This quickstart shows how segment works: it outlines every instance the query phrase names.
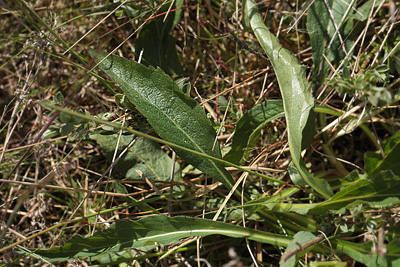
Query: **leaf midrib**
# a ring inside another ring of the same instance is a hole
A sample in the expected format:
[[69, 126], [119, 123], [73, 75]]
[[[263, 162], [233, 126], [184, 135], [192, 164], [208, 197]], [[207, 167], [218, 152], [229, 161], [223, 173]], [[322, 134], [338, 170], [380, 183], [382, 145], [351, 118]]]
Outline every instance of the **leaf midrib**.
[[[197, 151], [208, 155], [208, 153], [202, 149], [197, 144], [179, 125], [177, 125], [175, 121], [170, 118], [170, 116], [161, 109], [156, 106], [146, 95], [136, 90], [136, 91], [146, 102], [151, 104], [153, 108], [163, 111], [161, 112], [174, 125], [176, 129], [179, 129], [184, 135], [188, 137], [188, 138], [191, 142], [197, 149]], [[207, 161], [212, 163], [212, 164], [218, 171], [223, 178], [229, 183], [229, 179], [227, 179], [226, 175], [221, 171], [219, 166], [217, 166], [215, 162], [211, 160], [206, 158]], [[119, 77], [118, 78], [129, 88], [131, 88], [131, 86], [123, 79]], [[128, 95], [125, 89], [121, 87], [124, 92]], [[135, 90], [134, 88], [131, 89]], [[217, 157], [220, 158], [220, 156]], [[186, 147], [189, 148], [191, 147]]]

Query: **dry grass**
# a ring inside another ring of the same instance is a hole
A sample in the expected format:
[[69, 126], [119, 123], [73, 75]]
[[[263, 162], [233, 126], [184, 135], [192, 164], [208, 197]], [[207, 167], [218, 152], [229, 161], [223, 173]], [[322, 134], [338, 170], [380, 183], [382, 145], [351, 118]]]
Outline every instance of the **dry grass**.
[[[94, 64], [85, 50], [90, 48], [110, 52], [120, 46], [113, 54], [137, 60], [139, 51], [134, 50], [137, 35], [133, 34], [157, 8], [140, 1], [135, 2], [147, 11], [132, 19], [116, 17], [115, 13], [104, 19], [116, 7], [109, 7], [101, 11], [100, 7], [111, 1], [39, 1], [29, 1], [29, 7], [19, 6], [19, 1], [2, 5], [0, 29], [0, 82], [1, 132], [0, 139], [1, 211], [2, 247], [44, 231], [40, 235], [2, 253], [0, 262], [14, 262], [9, 266], [45, 266], [43, 261], [24, 255], [16, 254], [16, 250], [32, 251], [43, 246], [59, 246], [76, 234], [89, 235], [93, 229], [94, 217], [68, 223], [75, 218], [94, 213], [99, 209], [105, 184], [103, 180], [85, 200], [85, 195], [109, 166], [100, 147], [83, 133], [65, 136], [61, 133], [56, 137], [43, 140], [43, 130], [59, 122], [59, 117], [41, 107], [37, 101], [53, 98], [58, 92], [64, 96], [65, 106], [71, 109], [88, 111], [92, 115], [110, 112], [117, 118], [125, 114], [115, 103], [113, 93], [90, 72]], [[200, 103], [236, 85], [230, 93], [224, 93], [224, 98], [233, 100], [229, 116], [224, 119], [223, 101], [209, 101], [204, 106], [218, 126], [222, 121], [226, 130], [219, 136], [222, 146], [229, 146], [237, 118], [263, 100], [280, 98], [279, 87], [268, 60], [242, 46], [227, 35], [223, 9], [218, 1], [203, 1], [200, 5], [194, 1], [185, 1], [182, 18], [171, 34], [176, 38], [180, 62], [192, 86], [191, 95]], [[269, 29], [278, 36], [283, 46], [293, 52], [302, 64], [308, 65], [311, 78], [312, 61], [309, 39], [305, 29], [305, 20], [296, 1], [264, 1], [261, 5]], [[125, 178], [114, 172], [102, 208], [111, 210], [98, 218], [96, 229], [101, 229], [113, 222], [123, 219], [136, 219], [146, 215], [146, 211], [133, 205], [123, 206], [132, 202], [128, 198], [139, 200], [158, 196], [146, 181], [121, 181]], [[284, 173], [289, 162], [284, 119], [277, 119], [266, 127], [250, 159], [260, 156], [264, 157], [257, 167], [266, 168], [264, 173], [275, 178], [290, 180]], [[170, 207], [165, 200], [151, 201], [152, 207], [169, 214], [197, 216], [203, 213], [204, 196], [197, 191], [205, 180], [195, 172], [188, 172], [182, 185], [187, 191], [178, 198], [186, 200]], [[362, 168], [364, 152], [374, 150], [371, 138], [365, 131], [358, 130], [351, 135], [345, 136], [333, 144], [333, 154]], [[214, 239], [204, 239], [203, 257], [212, 258], [219, 264], [236, 261], [236, 266], [252, 264], [245, 248], [236, 248], [242, 259], [226, 256], [229, 247], [243, 246], [236, 240], [220, 238], [210, 249]], [[311, 162], [313, 172], [334, 180], [353, 170], [354, 166], [328, 160], [310, 149], [305, 157]], [[376, 140], [383, 139], [399, 127], [396, 102], [393, 108], [377, 116], [376, 120], [393, 120], [393, 123], [375, 125]], [[216, 209], [227, 191], [220, 185], [207, 194], [206, 212]], [[333, 90], [324, 95], [328, 99], [317, 99], [341, 110], [351, 109]], [[254, 36], [238, 27], [237, 36], [253, 49], [261, 51]], [[365, 44], [375, 37], [382, 38], [385, 34], [374, 34], [384, 27], [385, 17], [378, 16]], [[230, 1], [227, 10], [228, 26], [234, 30], [237, 24], [235, 17], [235, 1]], [[252, 180], [252, 189], [261, 193], [272, 194], [277, 188]], [[177, 254], [162, 263], [167, 266], [186, 261], [189, 254]], [[278, 252], [257, 250], [258, 255], [273, 255], [270, 262], [276, 264]], [[160, 191], [168, 192], [170, 183], [154, 183]], [[65, 43], [71, 45], [82, 36], [86, 36], [66, 53]], [[372, 49], [364, 45], [359, 54], [368, 54]], [[320, 152], [320, 139], [315, 139], [313, 145]], [[66, 224], [51, 231], [47, 229], [61, 222]], [[36, 18], [29, 9], [37, 13], [46, 25]], [[319, 94], [325, 86], [321, 86], [313, 89]], [[386, 3], [381, 10], [390, 10]], [[73, 266], [85, 266], [83, 261]], [[359, 116], [363, 109], [354, 112]], [[236, 177], [241, 173], [232, 171]], [[295, 25], [291, 32], [286, 30]]]

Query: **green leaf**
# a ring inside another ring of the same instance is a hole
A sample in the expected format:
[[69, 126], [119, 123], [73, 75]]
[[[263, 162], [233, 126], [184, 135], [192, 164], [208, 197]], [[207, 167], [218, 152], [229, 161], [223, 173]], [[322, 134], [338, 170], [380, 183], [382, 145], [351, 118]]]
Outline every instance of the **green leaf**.
[[299, 191], [299, 189], [294, 187], [290, 187], [292, 188], [287, 189], [280, 193], [273, 196], [261, 197], [255, 200], [250, 201], [246, 203], [245, 207], [249, 207], [256, 206], [256, 211], [262, 210], [265, 211], [265, 210], [282, 213], [287, 212], [294, 212], [298, 214], [304, 215], [308, 213], [308, 211], [318, 205], [318, 203], [294, 204], [296, 203], [285, 203], [284, 199], [291, 196], [295, 193]]
[[[316, 71], [321, 70], [323, 75], [314, 75], [320, 78], [320, 82], [324, 81], [330, 70], [329, 64], [325, 60], [322, 55], [324, 54], [335, 67], [345, 56], [335, 25], [339, 25], [340, 22], [345, 14], [349, 4], [344, 1], [332, 1], [334, 0], [327, 1], [317, 0], [310, 6], [308, 13], [306, 26], [310, 37], [313, 57], [313, 61], [316, 67]], [[346, 38], [345, 43], [345, 48], [347, 52], [354, 41], [352, 38]], [[343, 39], [346, 37], [349, 32], [348, 30], [344, 31], [342, 26], [339, 33]], [[331, 43], [330, 48], [325, 51], [325, 50], [329, 43]], [[350, 20], [348, 27], [353, 25]], [[333, 15], [334, 21], [332, 19], [331, 14]], [[344, 21], [348, 20], [349, 16]]]
[[[308, 214], [309, 211], [318, 205], [317, 203], [308, 203], [300, 204], [284, 203], [279, 202], [275, 203], [268, 203], [266, 204], [267, 208], [271, 207], [271, 211], [284, 213], [282, 212], [293, 212], [299, 214], [304, 215]], [[262, 206], [265, 203], [261, 203]]]
[[233, 136], [232, 147], [228, 154], [224, 158], [224, 159], [233, 163], [242, 165], [246, 159], [247, 159], [256, 143], [260, 135], [261, 130], [267, 123], [284, 115], [283, 112], [283, 104], [281, 100], [268, 100], [256, 106], [242, 116], [237, 123], [235, 132]]
[[365, 153], [365, 168], [368, 174], [368, 178], [372, 178], [379, 173], [386, 170], [390, 170], [394, 175], [400, 176], [400, 166], [399, 162], [400, 156], [400, 130], [395, 135], [387, 140], [383, 144], [383, 150], [385, 155], [383, 156], [379, 153], [369, 152]]
[[346, 187], [336, 194], [330, 199], [317, 205], [317, 206], [308, 212], [312, 214], [323, 214], [330, 210], [339, 210], [347, 205], [347, 206], [354, 205], [358, 203], [362, 203], [367, 206], [373, 205], [378, 203], [381, 204], [389, 204], [387, 200], [391, 202], [395, 202], [400, 200], [400, 176], [395, 176], [389, 171], [381, 172], [381, 173], [371, 180], [363, 179], [358, 180], [356, 183]]
[[400, 266], [400, 241], [397, 239], [391, 241], [386, 247], [387, 252], [384, 255], [384, 257], [379, 256], [377, 253], [372, 253], [372, 243], [366, 243], [362, 244], [358, 243], [354, 243], [342, 240], [338, 240], [334, 242], [334, 248], [338, 251], [340, 251], [348, 255], [357, 261], [364, 264], [369, 267], [385, 267]]
[[[117, 170], [130, 180], [142, 180], [142, 179], [135, 170], [139, 170], [150, 180], [169, 181], [170, 177], [172, 162], [171, 158], [166, 154], [156, 142], [143, 138], [139, 138], [129, 149], [119, 161], [115, 165], [114, 170]], [[102, 147], [107, 159], [111, 162], [113, 157], [117, 142], [119, 133], [107, 132], [101, 131], [99, 132], [90, 134], [90, 138], [94, 139]], [[122, 152], [136, 136], [132, 134], [122, 134], [120, 140], [118, 149], [118, 153]], [[175, 181], [182, 181], [179, 163], [175, 163], [175, 170], [174, 177]]]
[[259, 198], [255, 200], [252, 200], [246, 203], [245, 207], [254, 205], [258, 207], [263, 206], [269, 208], [267, 209], [272, 209], [276, 204], [281, 202], [286, 198], [290, 198], [291, 196], [299, 191], [299, 189], [295, 187], [291, 187], [287, 189], [280, 192], [279, 193], [272, 196], [264, 196]]
[[[354, 43], [354, 41], [359, 35], [365, 25], [365, 21], [368, 17], [374, 1], [376, 7], [383, 0], [373, 1], [367, 1], [360, 7], [356, 9], [355, 5], [350, 8], [349, 5], [352, 1], [348, 0], [341, 1], [327, 0], [329, 1], [315, 0], [312, 4], [308, 11], [307, 21], [306, 25], [308, 34], [309, 34], [311, 43], [313, 60], [315, 66], [315, 74], [322, 73], [319, 75], [313, 75], [320, 80], [317, 82], [323, 82], [331, 70], [331, 68], [322, 55], [324, 54], [332, 65], [336, 66], [344, 59], [346, 55], [343, 49], [343, 44], [339, 37], [340, 35], [344, 43], [345, 50], [349, 52]], [[338, 35], [336, 26], [340, 27]], [[329, 49], [327, 46], [330, 44]]]
[[103, 263], [105, 254], [109, 259], [114, 255], [126, 251], [133, 251], [132, 248], [141, 250], [144, 246], [146, 251], [150, 247], [155, 247], [155, 243], [163, 245], [167, 245], [179, 242], [179, 239], [196, 236], [205, 236], [214, 234], [218, 234], [238, 238], [247, 238], [251, 240], [274, 245], [286, 247], [292, 238], [285, 236], [242, 227], [229, 224], [200, 218], [182, 217], [180, 216], [171, 218], [164, 215], [155, 215], [143, 218], [137, 221], [121, 221], [112, 225], [106, 230], [98, 232], [92, 237], [85, 238], [80, 236], [76, 236], [62, 246], [53, 248], [48, 250], [41, 250], [36, 253], [52, 261], [64, 261], [70, 259], [85, 258], [90, 257], [91, 260], [98, 260], [98, 257], [103, 257]]
[[[180, 19], [182, 11], [183, 0], [176, 0], [170, 10], [174, 10], [170, 12], [165, 20], [165, 14], [158, 16], [145, 25], [141, 30], [138, 37], [135, 41], [135, 50], [139, 52], [143, 50], [143, 63], [155, 67], [159, 67], [166, 73], [171, 76], [182, 75], [184, 72], [178, 59], [175, 39], [171, 36], [170, 32]], [[166, 2], [159, 10], [158, 14], [166, 13], [170, 6], [170, 2]]]
[[310, 262], [309, 267], [346, 267], [348, 266], [347, 262], [333, 261], [312, 261], [314, 262]]
[[332, 189], [325, 180], [315, 178], [309, 175], [303, 164], [301, 156], [301, 151], [304, 147], [305, 139], [310, 140], [310, 136], [304, 136], [305, 133], [310, 134], [310, 127], [313, 125], [312, 120], [313, 116], [309, 115], [313, 112], [314, 100], [311, 94], [309, 85], [305, 75], [305, 67], [299, 64], [296, 58], [287, 50], [281, 47], [277, 38], [271, 34], [266, 26], [254, 0], [245, 0], [244, 11], [245, 20], [252, 29], [265, 52], [268, 56], [274, 69], [280, 88], [283, 100], [288, 133], [289, 145], [293, 163], [295, 167], [306, 184], [310, 185], [313, 189], [325, 198], [330, 198], [333, 194]]
[[[310, 232], [300, 231], [294, 235], [293, 239], [288, 246], [285, 251], [285, 254], [282, 256], [284, 257], [287, 252], [291, 251], [308, 242], [316, 238], [316, 236]], [[284, 267], [294, 267], [297, 261], [296, 258], [296, 254], [292, 256], [284, 263], [279, 266]], [[305, 250], [301, 250], [298, 254], [304, 255], [307, 251], [311, 249], [311, 247]]]
[[[194, 100], [183, 94], [176, 84], [159, 68], [146, 67], [130, 60], [111, 55], [104, 60], [99, 66], [118, 83], [125, 94], [128, 98], [147, 119], [151, 125], [163, 139], [170, 142], [186, 148], [191, 149], [216, 158], [221, 158], [220, 148], [217, 144], [213, 150], [213, 144], [216, 137], [216, 134], [209, 120], [200, 105]], [[179, 149], [175, 149], [176, 153], [182, 158], [200, 170], [210, 175], [230, 189], [234, 186], [234, 181], [229, 172], [227, 172], [222, 164], [211, 160]], [[96, 55], [96, 51], [90, 51], [91, 56], [96, 57], [96, 62], [99, 62], [105, 58], [107, 54], [103, 53]]]

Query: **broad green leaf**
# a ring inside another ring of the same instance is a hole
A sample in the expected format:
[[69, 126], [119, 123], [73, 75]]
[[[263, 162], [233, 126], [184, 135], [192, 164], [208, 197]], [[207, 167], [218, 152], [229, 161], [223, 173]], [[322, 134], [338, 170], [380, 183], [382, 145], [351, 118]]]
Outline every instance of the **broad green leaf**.
[[143, 218], [137, 221], [121, 221], [114, 224], [106, 230], [98, 232], [92, 237], [85, 238], [80, 236], [76, 236], [62, 246], [46, 250], [37, 251], [38, 254], [52, 261], [64, 261], [70, 259], [85, 258], [90, 257], [91, 260], [96, 260], [100, 257], [111, 257], [116, 254], [126, 251], [134, 251], [131, 249], [139, 249], [153, 247], [157, 244], [166, 245], [179, 242], [179, 239], [196, 236], [204, 236], [216, 234], [239, 238], [245, 238], [263, 243], [287, 247], [291, 239], [285, 236], [242, 227], [229, 224], [200, 218], [182, 217], [180, 216], [171, 218], [164, 215], [155, 215]]
[[400, 241], [397, 239], [390, 241], [386, 246], [387, 251], [384, 255], [384, 257], [372, 252], [372, 243], [364, 243], [362, 244], [358, 243], [354, 243], [342, 240], [338, 240], [333, 243], [335, 249], [348, 255], [355, 260], [359, 262], [364, 264], [369, 267], [389, 267], [400, 266]]
[[314, 100], [310, 91], [310, 86], [305, 75], [305, 67], [299, 64], [296, 58], [287, 50], [281, 47], [277, 38], [271, 34], [263, 22], [263, 19], [254, 0], [246, 0], [244, 8], [245, 23], [249, 25], [255, 34], [265, 52], [268, 56], [273, 66], [280, 88], [282, 95], [287, 126], [290, 151], [294, 165], [303, 180], [317, 192], [325, 198], [331, 197], [333, 193], [328, 183], [324, 180], [315, 178], [309, 175], [303, 164], [301, 156], [301, 151], [305, 143], [311, 139], [310, 132], [310, 128], [313, 124], [311, 113], [313, 112]]
[[[361, 6], [356, 9], [358, 10], [351, 10], [354, 12], [350, 12], [350, 19], [356, 20], [357, 22], [361, 22], [366, 21], [369, 17], [370, 12], [372, 7], [377, 7], [385, 0], [367, 0], [369, 1], [365, 1]], [[348, 27], [350, 26], [345, 25]]]
[[[122, 126], [121, 124], [112, 122], [98, 118], [98, 117], [73, 111], [69, 109], [58, 106], [52, 104], [47, 101], [40, 101], [40, 105], [48, 109], [56, 110], [61, 112], [75, 116], [89, 122], [113, 128], [114, 129], [119, 129], [132, 134], [163, 144], [167, 145], [178, 150], [182, 150], [188, 153], [195, 155], [199, 157], [217, 162], [225, 166], [230, 166], [255, 176], [261, 177], [267, 180], [272, 181], [278, 184], [284, 184], [285, 182], [281, 180], [253, 171], [243, 167], [224, 160], [219, 157], [214, 157], [210, 155], [188, 148], [179, 145], [139, 131], [126, 126]], [[191, 169], [193, 166], [189, 166], [185, 169]], [[249, 196], [245, 196], [246, 198]]]
[[224, 159], [233, 163], [242, 165], [250, 154], [260, 135], [261, 130], [267, 123], [284, 115], [283, 112], [283, 104], [281, 100], [268, 100], [256, 106], [242, 116], [237, 123], [235, 132], [232, 141], [232, 148], [224, 158]]
[[138, 53], [143, 51], [143, 57], [142, 62], [147, 65], [150, 65], [154, 67], [159, 67], [166, 73], [171, 76], [180, 75], [184, 73], [181, 65], [178, 59], [175, 39], [171, 36], [170, 32], [181, 17], [183, 0], [176, 0], [174, 3], [166, 19], [165, 18], [167, 12], [171, 4], [170, 2], [165, 3], [160, 9], [158, 14], [166, 13], [153, 19], [141, 29], [137, 39], [135, 41], [135, 49]]
[[367, 179], [359, 179], [356, 183], [346, 187], [337, 193], [330, 199], [317, 205], [317, 206], [310, 210], [309, 213], [314, 214], [323, 214], [330, 210], [339, 210], [344, 207], [361, 203], [367, 206], [370, 206], [378, 203], [388, 205], [388, 201], [393, 202], [398, 202], [400, 199], [400, 176], [395, 176], [390, 171], [386, 171], [382, 172], [371, 180]]
[[[323, 71], [322, 77], [316, 75], [312, 76], [315, 78], [319, 78], [321, 82], [327, 74], [327, 65], [322, 55], [326, 46], [327, 38], [327, 25], [329, 24], [330, 18], [325, 5], [323, 1], [316, 0], [312, 4], [308, 11], [306, 27], [307, 27], [307, 31], [310, 37], [311, 46], [312, 50], [312, 55], [316, 73], [322, 69]], [[320, 16], [324, 13], [325, 15]]]
[[[135, 170], [140, 170], [149, 180], [169, 181], [170, 177], [172, 162], [171, 158], [161, 149], [160, 145], [153, 141], [143, 138], [139, 138], [116, 164], [113, 170], [116, 170], [123, 174], [128, 180], [142, 180], [142, 179]], [[90, 134], [90, 138], [94, 139], [103, 149], [106, 158], [111, 162], [113, 157], [117, 142], [119, 133], [101, 131], [99, 132]], [[135, 139], [135, 135], [131, 134], [122, 134], [121, 136], [117, 155], [123, 151], [129, 144], [129, 143]], [[175, 163], [174, 181], [182, 181], [179, 163]]]
[[[216, 134], [209, 120], [206, 116], [201, 106], [194, 100], [183, 94], [176, 84], [160, 68], [147, 67], [130, 60], [111, 55], [105, 59], [107, 53], [101, 53], [97, 55], [95, 51], [90, 51], [91, 55], [96, 58], [96, 62], [103, 60], [100, 67], [118, 83], [125, 94], [128, 98], [147, 119], [151, 125], [163, 139], [170, 142], [199, 152], [217, 158], [221, 158], [220, 148], [217, 144], [213, 150], [213, 144], [216, 137]], [[200, 170], [210, 175], [230, 189], [234, 186], [234, 181], [231, 175], [227, 172], [222, 164], [211, 160], [179, 149], [175, 149], [176, 153], [182, 158]]]
[[[301, 231], [294, 235], [293, 239], [289, 244], [285, 251], [285, 254], [282, 256], [284, 257], [287, 252], [291, 251], [308, 242], [316, 238], [316, 236], [309, 232]], [[297, 261], [296, 259], [296, 255], [293, 255], [284, 263], [279, 266], [284, 267], [292, 267], [296, 266]], [[301, 250], [298, 254], [304, 255], [306, 253], [312, 248], [310, 247], [305, 250]]]
[[367, 172], [370, 179], [379, 173], [386, 170], [390, 170], [394, 175], [400, 176], [400, 166], [399, 162], [400, 158], [400, 130], [395, 135], [387, 140], [383, 144], [383, 150], [385, 155], [383, 156], [379, 153], [369, 152], [365, 153], [365, 168]]
[[[302, 175], [299, 171], [294, 162], [293, 161], [289, 163], [288, 168], [288, 172], [290, 177], [294, 184], [295, 184], [298, 186], [304, 187], [307, 186], [307, 182], [303, 179]], [[310, 175], [312, 175], [311, 173]]]

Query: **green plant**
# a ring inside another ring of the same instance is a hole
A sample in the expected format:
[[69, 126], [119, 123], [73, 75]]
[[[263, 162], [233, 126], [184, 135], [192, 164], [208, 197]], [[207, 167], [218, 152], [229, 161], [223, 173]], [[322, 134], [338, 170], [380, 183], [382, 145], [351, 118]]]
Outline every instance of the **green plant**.
[[354, 96], [360, 99], [360, 100], [369, 101], [375, 106], [391, 104], [392, 98], [391, 92], [384, 86], [389, 79], [388, 74], [388, 70], [389, 70], [387, 66], [378, 66], [378, 67], [365, 70], [361, 69], [354, 77], [350, 77], [349, 71], [345, 68], [343, 69], [344, 77], [337, 77], [330, 81], [329, 85], [337, 90], [341, 95], [346, 94], [352, 97]]
[[[68, 195], [65, 190], [47, 185], [49, 180], [29, 180], [38, 187], [56, 190], [46, 192], [50, 200], [67, 203], [62, 218], [67, 217], [71, 205], [79, 206], [68, 219], [61, 220], [20, 241], [9, 242], [4, 232], [3, 241], [7, 243], [0, 252], [14, 248], [26, 261], [51, 262], [82, 260], [93, 265], [174, 264], [174, 255], [183, 255], [189, 260], [201, 243], [189, 245], [201, 237], [205, 248], [211, 248], [206, 257], [213, 265], [220, 265], [230, 260], [238, 265], [247, 263], [293, 266], [310, 262], [310, 266], [346, 266], [349, 262], [373, 266], [394, 266], [400, 262], [398, 219], [396, 211], [400, 202], [400, 171], [398, 161], [400, 154], [400, 136], [397, 113], [385, 106], [397, 105], [400, 95], [394, 88], [394, 70], [382, 60], [381, 65], [365, 65], [352, 75], [351, 68], [358, 69], [358, 59], [353, 59], [353, 49], [363, 31], [361, 27], [372, 23], [366, 14], [373, 14], [383, 1], [367, 1], [358, 6], [352, 2], [316, 1], [310, 3], [306, 25], [310, 40], [305, 37], [301, 44], [312, 48], [313, 68], [308, 77], [307, 69], [267, 28], [256, 1], [245, 0], [242, 7], [243, 18], [249, 32], [254, 34], [274, 70], [277, 83], [270, 81], [280, 90], [275, 92], [276, 99], [260, 101], [254, 97], [258, 85], [252, 88], [244, 115], [237, 104], [248, 95], [242, 92], [233, 92], [237, 85], [223, 92], [225, 99], [218, 94], [199, 92], [196, 79], [187, 79], [190, 68], [203, 59], [200, 55], [205, 40], [211, 44], [207, 49], [236, 60], [237, 55], [231, 57], [229, 44], [222, 45], [216, 33], [198, 20], [198, 33], [202, 31], [208, 37], [196, 36], [198, 42], [185, 60], [177, 53], [176, 42], [182, 42], [180, 35], [174, 34], [183, 13], [190, 9], [181, 0], [162, 4], [149, 0], [146, 5], [124, 1], [97, 7], [86, 16], [100, 14], [106, 9], [121, 7], [116, 17], [139, 30], [134, 48], [141, 63], [94, 49], [87, 50], [95, 65], [113, 79], [118, 86], [92, 72], [113, 96], [116, 104], [94, 98], [89, 100], [101, 107], [96, 116], [64, 106], [70, 101], [59, 92], [49, 101], [43, 100], [39, 102], [51, 119], [39, 137], [50, 142], [65, 135], [74, 146], [65, 150], [84, 160], [88, 167], [102, 173], [91, 190], [80, 190], [83, 180], [72, 176], [70, 165], [65, 171], [76, 196]], [[223, 15], [219, 19], [228, 27], [229, 36], [245, 49], [244, 55], [250, 59], [254, 43], [242, 41], [231, 27], [226, 13], [235, 6], [225, 0], [222, 5], [216, 1], [206, 5], [208, 11], [219, 8]], [[261, 163], [266, 161], [277, 170], [278, 166], [266, 154], [282, 140], [287, 140], [290, 152], [285, 154], [283, 147], [277, 151], [289, 158], [279, 163], [289, 173], [273, 172]], [[53, 246], [50, 239], [41, 248], [33, 246], [29, 251], [17, 246], [31, 240], [52, 234], [63, 237], [61, 246]], [[216, 63], [215, 81], [200, 85], [205, 92], [212, 86], [222, 91], [220, 77], [227, 79], [231, 73]], [[5, 228], [14, 227], [13, 216], [19, 216], [16, 211], [32, 196], [39, 198], [32, 188], [23, 192]], [[27, 151], [13, 167], [2, 165], [9, 178], [20, 165], [31, 165]], [[217, 140], [216, 125], [232, 134], [232, 142], [221, 146]], [[243, 258], [223, 256], [219, 241], [227, 247], [236, 247]], [[351, 148], [358, 136], [365, 136], [361, 143], [373, 142], [377, 149]], [[35, 26], [35, 11], [22, 4], [21, 14]], [[334, 92], [353, 97], [349, 104], [338, 99], [325, 103]], [[352, 108], [358, 94], [364, 110], [360, 115]], [[88, 151], [100, 148], [99, 159], [75, 151]], [[259, 243], [255, 258], [248, 241]], [[90, 193], [102, 194], [95, 186], [105, 191], [103, 197], [90, 197]], [[8, 158], [15, 156], [3, 145], [3, 153]], [[192, 211], [204, 218], [181, 216]], [[91, 62], [83, 57], [85, 50], [75, 60]], [[251, 79], [243, 77], [243, 89]], [[196, 101], [203, 95], [210, 99], [206, 101]], [[369, 110], [366, 100], [377, 108]], [[266, 65], [266, 60], [256, 60], [257, 64]], [[358, 167], [360, 156], [364, 159], [362, 167]], [[9, 198], [8, 191], [3, 188], [1, 193]], [[94, 223], [104, 219], [104, 227]], [[393, 47], [393, 40], [388, 40], [387, 47]], [[108, 219], [117, 221], [107, 227]], [[75, 64], [84, 71], [90, 68]], [[116, 33], [116, 44], [122, 42]], [[211, 62], [218, 62], [210, 53]], [[379, 127], [369, 122], [379, 121]], [[180, 216], [165, 216], [162, 212]], [[51, 57], [60, 54], [47, 52]], [[81, 83], [88, 77], [82, 74]], [[81, 217], [71, 218], [77, 212]], [[246, 241], [250, 252], [244, 249]], [[102, 184], [105, 175], [108, 180]]]

